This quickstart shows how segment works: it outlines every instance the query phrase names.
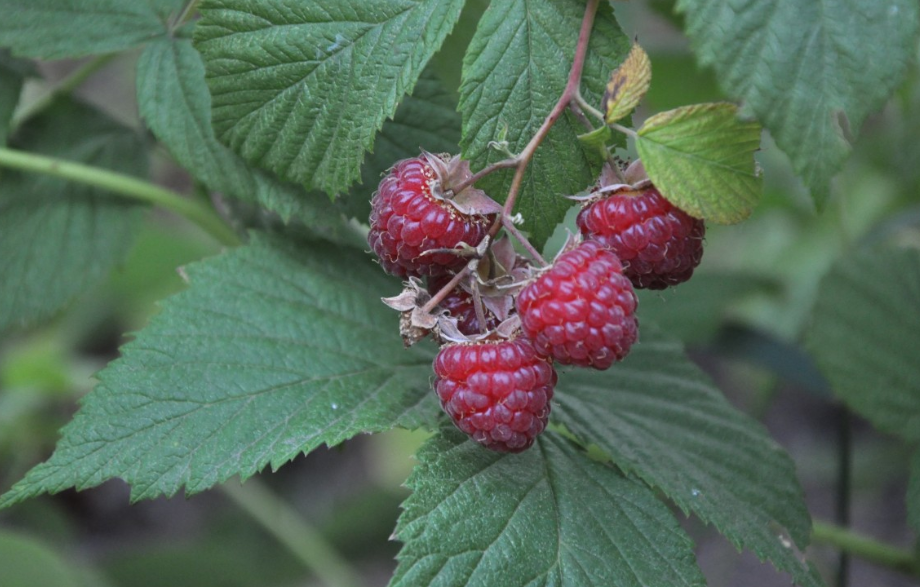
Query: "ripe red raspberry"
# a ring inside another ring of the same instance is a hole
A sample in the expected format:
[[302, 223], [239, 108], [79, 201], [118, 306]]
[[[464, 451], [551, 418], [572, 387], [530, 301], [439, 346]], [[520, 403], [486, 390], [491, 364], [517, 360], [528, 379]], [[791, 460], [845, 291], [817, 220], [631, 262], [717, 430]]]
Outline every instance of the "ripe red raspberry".
[[529, 340], [520, 337], [512, 340], [488, 340], [470, 343], [453, 343], [442, 347], [434, 362], [436, 378], [434, 385], [442, 406], [458, 428], [485, 447], [498, 452], [520, 452], [530, 447], [538, 435], [545, 429], [550, 411], [550, 402], [557, 379], [552, 363], [537, 354]]
[[704, 221], [692, 217], [674, 206], [653, 187], [641, 192], [632, 191], [618, 192], [590, 204], [581, 210], [576, 221], [581, 232], [587, 238], [596, 239], [612, 249], [623, 264], [625, 274], [637, 288], [662, 289], [687, 281], [700, 262], [703, 254]]
[[[465, 290], [458, 286], [441, 301], [440, 306], [448, 311], [452, 317], [456, 318], [458, 322], [458, 330], [463, 334], [472, 336], [480, 333], [479, 323], [477, 318], [472, 295]], [[442, 275], [429, 278], [428, 287], [429, 294], [435, 294], [450, 281], [451, 275]], [[485, 306], [483, 310], [486, 321], [485, 330], [491, 330], [498, 326], [500, 320]]]
[[517, 310], [521, 317], [524, 332], [531, 338], [538, 353], [552, 357], [561, 363], [593, 367], [602, 371], [627, 355], [638, 334], [638, 322], [634, 315], [638, 300], [629, 281], [624, 275], [617, 256], [598, 242], [585, 241], [572, 250], [561, 255], [550, 268], [522, 291], [517, 300]]
[[446, 177], [451, 162], [443, 162], [428, 154], [404, 160], [397, 163], [383, 179], [373, 197], [368, 242], [386, 272], [402, 277], [440, 274], [462, 268], [468, 259], [452, 253], [421, 254], [433, 249], [453, 249], [462, 241], [475, 248], [486, 234], [495, 215], [465, 214], [446, 200], [433, 194], [432, 186], [437, 185], [442, 191], [449, 188], [450, 178]]

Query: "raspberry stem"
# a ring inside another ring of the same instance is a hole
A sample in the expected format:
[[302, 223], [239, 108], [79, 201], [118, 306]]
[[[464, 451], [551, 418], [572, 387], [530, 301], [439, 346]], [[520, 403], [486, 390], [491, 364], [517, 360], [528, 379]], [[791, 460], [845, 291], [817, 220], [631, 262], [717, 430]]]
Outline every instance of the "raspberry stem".
[[453, 276], [453, 278], [444, 286], [421, 308], [424, 313], [430, 313], [461, 281], [465, 277], [469, 274], [469, 268], [468, 266]]

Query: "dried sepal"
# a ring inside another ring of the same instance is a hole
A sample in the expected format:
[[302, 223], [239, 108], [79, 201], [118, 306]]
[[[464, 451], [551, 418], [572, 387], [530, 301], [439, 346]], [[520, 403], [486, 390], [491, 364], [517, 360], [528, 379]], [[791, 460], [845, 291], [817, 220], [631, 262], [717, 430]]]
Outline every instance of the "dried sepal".
[[484, 191], [473, 186], [468, 186], [458, 193], [454, 193], [453, 186], [458, 186], [466, 182], [473, 174], [470, 168], [469, 161], [464, 160], [458, 155], [452, 157], [448, 155], [436, 155], [423, 151], [422, 156], [434, 171], [435, 176], [430, 185], [431, 193], [435, 198], [448, 203], [461, 213], [467, 215], [479, 215], [484, 216], [502, 213], [502, 206], [487, 195]]

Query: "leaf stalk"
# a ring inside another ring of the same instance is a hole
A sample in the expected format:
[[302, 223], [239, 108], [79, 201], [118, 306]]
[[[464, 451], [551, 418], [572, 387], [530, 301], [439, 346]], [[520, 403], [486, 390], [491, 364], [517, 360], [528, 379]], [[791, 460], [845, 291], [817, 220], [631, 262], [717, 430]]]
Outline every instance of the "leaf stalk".
[[912, 576], [920, 576], [920, 560], [911, 552], [877, 540], [836, 525], [824, 522], [815, 521], [813, 525], [812, 539], [814, 543], [830, 545], [840, 550], [881, 566], [896, 570]]

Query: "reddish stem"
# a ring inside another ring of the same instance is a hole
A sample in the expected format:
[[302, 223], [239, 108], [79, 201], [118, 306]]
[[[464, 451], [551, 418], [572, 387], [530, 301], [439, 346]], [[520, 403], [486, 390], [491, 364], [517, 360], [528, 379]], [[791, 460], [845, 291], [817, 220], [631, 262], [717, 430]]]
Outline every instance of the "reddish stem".
[[459, 272], [443, 287], [421, 308], [424, 313], [430, 313], [460, 282], [463, 278], [469, 274], [469, 267], [466, 267]]

